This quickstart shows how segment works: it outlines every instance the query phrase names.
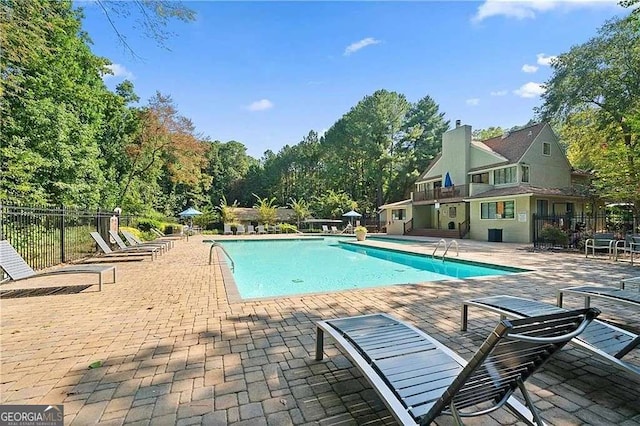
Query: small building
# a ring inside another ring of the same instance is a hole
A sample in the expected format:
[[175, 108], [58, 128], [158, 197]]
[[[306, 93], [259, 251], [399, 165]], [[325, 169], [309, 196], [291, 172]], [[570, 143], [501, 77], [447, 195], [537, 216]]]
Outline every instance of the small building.
[[574, 216], [584, 211], [587, 200], [581, 196], [575, 188], [574, 181], [584, 181], [584, 174], [574, 173], [559, 143], [558, 137], [547, 123], [539, 123], [483, 141], [472, 141], [472, 130], [470, 125], [461, 125], [457, 120], [455, 128], [443, 134], [442, 151], [431, 163], [416, 182], [410, 203], [403, 201], [409, 210], [405, 224], [388, 227], [388, 233], [440, 236], [456, 238], [470, 237], [471, 239], [527, 243], [533, 240], [532, 215], [561, 215]]
[[406, 200], [386, 204], [379, 207], [379, 216], [381, 231], [391, 234], [401, 235], [405, 234], [405, 227], [407, 224], [411, 224], [413, 211], [411, 198]]

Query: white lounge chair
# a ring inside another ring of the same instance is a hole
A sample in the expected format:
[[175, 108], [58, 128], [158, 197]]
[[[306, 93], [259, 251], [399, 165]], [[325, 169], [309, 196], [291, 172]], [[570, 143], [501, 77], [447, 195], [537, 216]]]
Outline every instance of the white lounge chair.
[[334, 234], [338, 234], [339, 232], [339, 231], [336, 226], [331, 226], [331, 233]]
[[260, 234], [267, 234], [267, 230], [266, 230], [264, 225], [258, 225], [257, 228], [257, 233]]
[[117, 251], [112, 250], [107, 243], [102, 237], [99, 233], [94, 231], [90, 233], [91, 236], [102, 251], [104, 257], [120, 257], [135, 258], [139, 261], [141, 256], [150, 256], [152, 261], [156, 258], [160, 250], [158, 249], [147, 251], [134, 250], [126, 249], [121, 249]]
[[256, 232], [253, 225], [251, 225], [251, 224], [247, 226], [247, 234], [256, 234]]
[[158, 238], [168, 240], [184, 239], [184, 235], [182, 234], [172, 234], [168, 235], [159, 230], [155, 228], [151, 228], [151, 232], [153, 232]]
[[122, 235], [123, 235], [130, 246], [156, 246], [163, 247], [165, 251], [173, 248], [174, 244], [174, 240], [165, 240], [157, 239], [150, 241], [143, 241], [138, 238], [133, 234], [125, 230], [121, 230]]
[[233, 230], [232, 232], [231, 225], [226, 223], [224, 225], [224, 229], [223, 234], [226, 235], [233, 235]]
[[245, 234], [245, 230], [244, 225], [240, 225], [242, 224], [238, 225], [237, 226], [236, 231], [236, 235], [243, 235]]
[[103, 273], [109, 272], [113, 272], [113, 283], [116, 283], [116, 270], [115, 266], [109, 265], [75, 265], [67, 266], [44, 272], [36, 273], [26, 262], [8, 241], [2, 240], [0, 243], [0, 266], [13, 281], [35, 277], [60, 274], [97, 274], [99, 277], [99, 290], [102, 290], [103, 278]]
[[328, 234], [330, 232], [328, 226], [326, 225], [322, 225], [322, 232]]
[[159, 251], [159, 254], [164, 254], [163, 253], [167, 248], [164, 244], [158, 245], [139, 245], [133, 244], [129, 246], [122, 240], [117, 232], [110, 230], [109, 233], [120, 249], [124, 251], [140, 251], [144, 252], [149, 251], [153, 252], [155, 251]]

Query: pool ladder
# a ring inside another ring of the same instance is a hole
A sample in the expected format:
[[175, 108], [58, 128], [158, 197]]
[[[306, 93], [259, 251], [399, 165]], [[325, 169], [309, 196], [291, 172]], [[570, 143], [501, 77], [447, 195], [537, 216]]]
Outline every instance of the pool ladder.
[[460, 256], [459, 255], [459, 246], [456, 240], [451, 240], [448, 245], [445, 239], [440, 239], [437, 244], [432, 254], [432, 258], [433, 256], [434, 258], [437, 251], [441, 244], [442, 243], [445, 249], [444, 253], [442, 255], [442, 260], [444, 263], [445, 257], [451, 246], [451, 245], [455, 245], [456, 249], [456, 257]]
[[231, 264], [231, 270], [233, 273], [235, 269], [235, 265], [233, 260], [224, 247], [220, 244], [216, 242], [214, 242], [211, 246], [209, 256], [209, 265], [213, 264], [212, 263], [212, 260], [214, 248], [218, 247], [219, 248], [224, 252], [226, 256], [229, 260]]

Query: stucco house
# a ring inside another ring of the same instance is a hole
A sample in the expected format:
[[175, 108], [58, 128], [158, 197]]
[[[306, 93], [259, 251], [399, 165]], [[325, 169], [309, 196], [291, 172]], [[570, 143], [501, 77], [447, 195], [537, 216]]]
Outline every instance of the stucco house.
[[584, 211], [587, 202], [574, 188], [574, 179], [584, 179], [579, 173], [574, 173], [558, 141], [558, 137], [547, 123], [540, 123], [483, 141], [472, 140], [472, 130], [470, 125], [462, 125], [457, 120], [456, 127], [443, 134], [442, 151], [416, 181], [411, 200], [402, 201], [400, 205], [411, 211], [403, 213], [406, 219], [394, 219], [391, 213], [395, 203], [383, 206], [385, 222], [388, 233], [439, 236], [457, 238], [467, 236], [472, 239], [481, 240], [528, 243], [532, 241], [533, 234], [532, 215], [561, 215], [574, 216]]

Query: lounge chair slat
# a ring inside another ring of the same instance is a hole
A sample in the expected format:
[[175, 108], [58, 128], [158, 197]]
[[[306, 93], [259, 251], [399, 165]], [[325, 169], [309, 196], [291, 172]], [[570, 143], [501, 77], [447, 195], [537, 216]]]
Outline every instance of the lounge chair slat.
[[390, 383], [392, 383], [394, 388], [401, 389], [413, 386], [428, 381], [438, 380], [445, 377], [448, 377], [452, 374], [456, 375], [460, 372], [461, 368], [457, 363], [450, 363], [446, 366], [440, 365], [433, 369], [423, 368], [418, 370], [414, 370], [409, 373], [405, 373], [402, 379], [400, 379], [396, 376], [393, 380], [388, 377]]
[[362, 348], [366, 348], [366, 349], [372, 357], [373, 355], [372, 351], [379, 349], [383, 349], [393, 347], [399, 345], [405, 345], [412, 344], [425, 341], [418, 336], [404, 336], [402, 339], [384, 340], [369, 341], [363, 344], [360, 341], [356, 340]]
[[449, 365], [453, 362], [450, 357], [443, 355], [438, 349], [426, 352], [409, 354], [404, 356], [394, 364], [389, 364], [389, 360], [376, 361], [373, 363], [376, 368], [384, 373], [388, 380], [393, 381], [410, 375], [414, 375], [416, 370], [430, 371], [439, 368], [447, 369]]
[[373, 340], [386, 339], [397, 336], [401, 333], [404, 335], [410, 335], [414, 333], [407, 333], [404, 329], [396, 327], [384, 327], [382, 328], [375, 328], [359, 329], [353, 332], [349, 331], [350, 338], [354, 340], [362, 341], [366, 341], [369, 339]]
[[433, 350], [422, 353], [414, 354], [409, 354], [400, 356], [390, 359], [379, 360], [374, 362], [375, 366], [386, 375], [397, 374], [408, 371], [418, 365], [430, 365], [433, 363], [443, 364], [449, 361], [448, 357], [440, 351], [434, 348]]
[[433, 375], [434, 376], [422, 376], [414, 378], [412, 381], [407, 381], [399, 383], [394, 383], [394, 386], [401, 397], [407, 399], [407, 404], [412, 405], [418, 401], [409, 401], [408, 398], [414, 396], [426, 393], [436, 389], [449, 386], [455, 377], [459, 374], [461, 369], [459, 367], [458, 369], [446, 370]]
[[427, 350], [432, 350], [435, 346], [429, 342], [420, 341], [418, 342], [412, 342], [405, 344], [397, 344], [390, 347], [367, 352], [372, 358], [377, 360], [382, 359], [393, 357], [399, 355], [408, 353], [421, 352]]
[[399, 382], [416, 376], [422, 374], [430, 374], [441, 370], [445, 370], [453, 368], [459, 368], [459, 364], [454, 362], [449, 359], [443, 359], [442, 361], [436, 364], [424, 364], [426, 365], [419, 364], [409, 367], [412, 367], [402, 372], [389, 373], [386, 369], [385, 374], [389, 382]]

